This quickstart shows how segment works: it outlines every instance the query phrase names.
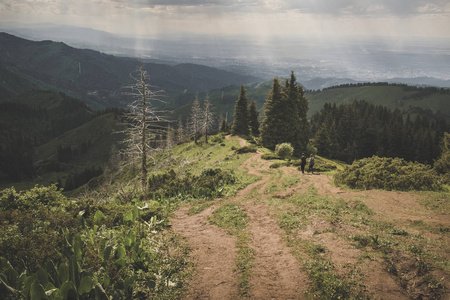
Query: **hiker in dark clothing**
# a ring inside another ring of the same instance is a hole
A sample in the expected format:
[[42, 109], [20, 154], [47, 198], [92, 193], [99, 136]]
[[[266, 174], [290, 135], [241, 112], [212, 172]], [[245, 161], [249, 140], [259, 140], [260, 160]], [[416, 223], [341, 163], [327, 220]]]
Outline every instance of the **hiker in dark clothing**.
[[306, 163], [307, 163], [306, 158], [304, 154], [305, 153], [302, 153], [301, 160], [301, 170], [303, 174], [304, 174]]
[[309, 160], [309, 165], [308, 174], [310, 171], [313, 175], [314, 158], [313, 154], [311, 154]]

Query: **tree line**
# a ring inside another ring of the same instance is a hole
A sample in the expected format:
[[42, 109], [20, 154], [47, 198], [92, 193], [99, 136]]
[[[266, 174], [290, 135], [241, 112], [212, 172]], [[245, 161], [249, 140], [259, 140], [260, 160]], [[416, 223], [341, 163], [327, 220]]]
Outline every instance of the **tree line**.
[[366, 101], [360, 100], [352, 103], [339, 105], [326, 103], [322, 109], [311, 118], [311, 129], [314, 139], [314, 144], [319, 154], [327, 157], [341, 160], [350, 163], [354, 160], [369, 157], [375, 155], [382, 157], [399, 157], [411, 161], [417, 161], [422, 163], [431, 164], [440, 155], [440, 143], [444, 134], [449, 129], [444, 119], [433, 120], [424, 115], [415, 115], [409, 114], [405, 116], [399, 109], [392, 111], [382, 106], [376, 106]]

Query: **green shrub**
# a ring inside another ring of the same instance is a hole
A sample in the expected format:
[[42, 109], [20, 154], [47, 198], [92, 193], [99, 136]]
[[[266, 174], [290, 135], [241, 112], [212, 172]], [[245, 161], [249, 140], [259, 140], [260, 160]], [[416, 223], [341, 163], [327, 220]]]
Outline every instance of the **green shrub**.
[[256, 153], [257, 151], [257, 147], [254, 145], [249, 145], [245, 146], [235, 149], [235, 153], [237, 154], [252, 153]]
[[439, 184], [439, 177], [436, 172], [426, 165], [416, 163], [408, 162], [400, 158], [382, 158], [374, 156], [372, 157], [363, 159], [356, 161], [350, 166], [346, 167], [344, 171], [340, 172], [335, 175], [334, 179], [337, 184], [350, 186], [350, 188], [363, 189], [374, 189], [397, 190], [403, 191], [410, 190], [437, 190], [441, 188]]
[[325, 160], [319, 157], [315, 157], [315, 159], [314, 170], [318, 172], [323, 172], [332, 171], [337, 169], [336, 165]]
[[278, 155], [271, 153], [269, 154], [264, 154], [260, 157], [263, 159], [268, 160], [276, 160], [281, 159]]
[[294, 151], [294, 149], [290, 143], [280, 143], [282, 144], [277, 144], [275, 148], [275, 153], [280, 157], [283, 159], [287, 159], [291, 157]]
[[450, 184], [450, 133], [445, 132], [444, 137], [441, 156], [436, 160], [434, 164], [434, 168], [442, 177], [444, 183], [449, 184]]
[[184, 176], [179, 176], [172, 170], [165, 172], [151, 175], [148, 180], [148, 192], [147, 196], [154, 199], [158, 199], [176, 197], [211, 198], [220, 196], [223, 186], [235, 183], [236, 177], [228, 171], [217, 168], [207, 168], [202, 171], [200, 175], [187, 174]]
[[17, 192], [14, 187], [8, 188], [0, 192], [0, 210], [12, 210], [16, 209], [20, 210], [37, 209], [44, 206], [58, 207], [64, 203], [66, 199], [58, 189], [55, 184], [48, 187], [43, 186], [39, 187], [36, 185], [33, 189]]
[[224, 142], [224, 136], [220, 134], [216, 135], [215, 135], [210, 138], [210, 141], [214, 143], [218, 143], [220, 144]]

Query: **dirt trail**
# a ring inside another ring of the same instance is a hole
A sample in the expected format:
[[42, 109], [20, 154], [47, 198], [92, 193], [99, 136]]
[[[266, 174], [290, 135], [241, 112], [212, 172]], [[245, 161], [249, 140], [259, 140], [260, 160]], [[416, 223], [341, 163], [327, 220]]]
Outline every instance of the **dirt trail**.
[[[293, 257], [285, 243], [281, 238], [283, 232], [278, 226], [265, 204], [255, 204], [255, 200], [265, 197], [263, 194], [271, 175], [260, 172], [269, 169], [271, 163], [261, 158], [262, 153], [255, 153], [239, 167], [242, 171], [246, 169], [249, 174], [260, 176], [259, 180], [247, 186], [229, 201], [233, 203], [242, 203], [249, 217], [248, 231], [251, 239], [249, 245], [254, 251], [254, 257], [252, 273], [248, 297], [252, 299], [302, 299], [307, 287], [308, 276], [301, 270], [301, 264]], [[207, 219], [217, 207], [213, 206], [197, 215], [187, 216], [188, 207], [184, 207], [176, 212], [172, 221], [173, 230], [186, 238], [192, 249], [192, 255], [195, 259], [196, 273], [189, 281], [190, 290], [184, 299], [235, 299], [239, 298], [237, 274], [232, 272], [236, 265], [236, 238], [227, 234], [222, 230], [210, 224]], [[240, 145], [244, 146], [246, 142], [240, 138]]]
[[223, 230], [208, 222], [207, 218], [213, 211], [217, 207], [213, 206], [200, 213], [192, 216], [187, 215], [188, 208], [184, 207], [175, 212], [172, 222], [172, 227], [174, 231], [187, 238], [192, 250], [191, 255], [195, 258], [196, 270], [196, 276], [192, 277], [189, 283], [191, 289], [184, 299], [234, 299], [238, 298], [238, 277], [233, 270], [236, 264], [236, 237], [228, 234]]
[[[251, 241], [249, 245], [254, 251], [254, 258], [249, 295], [250, 299], [302, 299], [308, 285], [308, 276], [301, 270], [301, 266], [298, 260], [292, 256], [291, 251], [281, 237], [283, 233], [272, 216], [267, 206], [262, 202], [256, 205], [254, 201], [267, 197], [264, 193], [271, 176], [260, 171], [268, 171], [271, 163], [261, 158], [261, 153], [257, 153], [245, 162], [241, 167], [246, 168], [249, 174], [260, 176], [260, 180], [247, 187], [249, 192], [257, 190], [255, 194], [243, 204], [250, 219], [248, 228], [251, 237]], [[239, 195], [232, 201], [241, 201], [243, 195]]]
[[[268, 171], [271, 163], [261, 158], [262, 153], [255, 153], [240, 166], [240, 170], [246, 170], [249, 174], [260, 176], [259, 180], [247, 186], [227, 202], [238, 203], [244, 207], [249, 218], [249, 223], [246, 229], [251, 239], [249, 245], [254, 251], [248, 297], [252, 299], [302, 299], [309, 283], [308, 278], [299, 261], [291, 255], [291, 250], [282, 238], [283, 232], [278, 226], [274, 216], [265, 201], [260, 201], [272, 196], [284, 197], [305, 192], [313, 184], [318, 194], [349, 200], [359, 200], [364, 202], [368, 207], [376, 212], [376, 217], [386, 221], [399, 220], [407, 226], [408, 221], [419, 220], [431, 225], [449, 227], [450, 219], [448, 215], [441, 215], [425, 209], [414, 196], [408, 193], [377, 191], [350, 191], [341, 189], [330, 184], [330, 178], [325, 175], [302, 174], [292, 167], [282, 167], [281, 183], [283, 176], [300, 176], [300, 180], [294, 185], [277, 192], [266, 194], [268, 184], [277, 184]], [[234, 270], [236, 266], [236, 238], [216, 226], [209, 223], [207, 219], [218, 206], [210, 207], [199, 214], [187, 216], [188, 207], [184, 207], [177, 211], [172, 221], [174, 231], [187, 238], [191, 247], [196, 266], [196, 274], [189, 280], [190, 289], [185, 299], [239, 299], [238, 276]], [[330, 231], [335, 230], [343, 234], [357, 234], [357, 229], [350, 226], [337, 228], [332, 224], [323, 220], [311, 221], [307, 229], [299, 233], [299, 237], [325, 246], [332, 260], [338, 268], [338, 272], [349, 272], [362, 253]], [[386, 268], [380, 260], [369, 261], [364, 271], [364, 284], [369, 292], [377, 298], [384, 299], [409, 299], [403, 288], [386, 273]], [[240, 145], [244, 146], [246, 142], [240, 138]], [[326, 232], [331, 232], [316, 235], [315, 232]]]

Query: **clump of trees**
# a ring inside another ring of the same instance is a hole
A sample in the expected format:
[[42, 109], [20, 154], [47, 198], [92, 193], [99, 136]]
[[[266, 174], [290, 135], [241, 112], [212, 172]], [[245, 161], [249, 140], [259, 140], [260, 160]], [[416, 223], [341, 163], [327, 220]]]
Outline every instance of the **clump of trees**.
[[[307, 112], [309, 108], [308, 101], [304, 95], [303, 88], [297, 84], [294, 73], [292, 71], [290, 78], [286, 80], [284, 87], [280, 82], [278, 78], [274, 79], [272, 88], [266, 100], [264, 108], [264, 117], [261, 123], [258, 121], [259, 114], [257, 110], [255, 101], [249, 103], [245, 87], [241, 85], [240, 92], [234, 110], [234, 119], [231, 130], [232, 134], [243, 136], [245, 137], [251, 134], [256, 137], [260, 137], [262, 145], [274, 151], [277, 144], [288, 143], [293, 147], [294, 155], [299, 155], [306, 150], [309, 140], [309, 124], [307, 118]], [[222, 124], [221, 128], [226, 128], [226, 124]]]
[[278, 78], [274, 78], [272, 88], [269, 94], [264, 107], [264, 117], [261, 124], [261, 141], [264, 146], [270, 149], [274, 150], [276, 145], [282, 143], [290, 143], [294, 149], [294, 155], [298, 156], [307, 149], [307, 145], [309, 141], [309, 124], [306, 116], [308, 109], [308, 101], [304, 96], [302, 87], [296, 83], [296, 78], [292, 71], [290, 79], [286, 80], [283, 87]]
[[[233, 123], [231, 126], [231, 133], [234, 135], [244, 136], [245, 137], [250, 135], [257, 136], [260, 134], [259, 127], [260, 126], [258, 118], [259, 117], [259, 113], [256, 107], [256, 102], [252, 101], [249, 105], [249, 102], [246, 89], [244, 85], [241, 85], [239, 94], [238, 99], [235, 104], [233, 119]], [[221, 128], [224, 132], [226, 128], [226, 120], [222, 120]]]
[[[203, 135], [205, 138], [205, 142], [208, 143], [208, 137], [213, 124], [214, 120], [213, 108], [210, 100], [208, 94], [205, 99], [203, 105], [203, 109], [200, 103], [198, 96], [195, 97], [191, 110], [191, 115], [190, 120], [188, 124], [188, 131], [190, 135], [193, 139], [196, 144], [199, 138]], [[179, 129], [182, 128], [181, 120], [179, 124]]]
[[414, 117], [410, 115], [405, 117], [399, 109], [392, 111], [383, 106], [376, 106], [368, 102], [360, 100], [349, 104], [342, 104], [338, 106], [326, 103], [321, 111], [314, 115], [311, 119], [311, 127], [314, 138], [314, 144], [319, 154], [330, 158], [337, 159], [350, 163], [354, 160], [369, 157], [376, 155], [382, 157], [400, 157], [410, 161], [416, 161], [430, 165], [440, 152], [439, 143], [447, 127], [445, 120], [431, 120], [426, 116], [418, 115]]

